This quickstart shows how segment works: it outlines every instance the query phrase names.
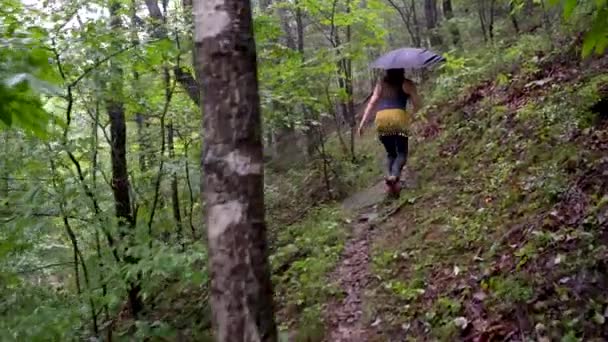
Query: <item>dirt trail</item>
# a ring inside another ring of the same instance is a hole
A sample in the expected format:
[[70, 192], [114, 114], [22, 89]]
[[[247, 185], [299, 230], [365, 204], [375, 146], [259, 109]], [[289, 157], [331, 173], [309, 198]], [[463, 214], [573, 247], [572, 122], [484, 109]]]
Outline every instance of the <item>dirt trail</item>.
[[329, 305], [327, 313], [327, 322], [330, 327], [327, 341], [335, 342], [358, 341], [369, 341], [369, 333], [363, 321], [363, 312], [362, 297], [369, 280], [369, 272], [368, 265], [370, 260], [369, 251], [369, 239], [370, 231], [369, 218], [361, 217], [362, 222], [353, 223], [353, 236], [346, 243], [341, 262], [331, 276], [332, 280], [339, 282], [345, 297], [341, 300], [335, 300]]
[[[390, 212], [389, 207], [381, 204], [385, 198], [384, 187], [384, 182], [380, 181], [375, 185], [346, 199], [343, 203], [344, 210], [353, 214], [354, 220], [351, 224], [351, 235], [345, 246], [340, 263], [331, 275], [332, 281], [339, 284], [344, 295], [341, 299], [334, 299], [329, 305], [326, 312], [326, 319], [328, 330], [326, 337], [326, 342], [363, 342], [373, 340], [375, 333], [369, 322], [365, 322], [363, 296], [370, 279], [369, 265], [370, 261], [370, 247], [372, 239], [374, 225], [380, 222], [383, 216]], [[404, 185], [405, 189], [413, 187], [415, 183], [413, 178], [405, 171], [402, 179], [408, 180]]]

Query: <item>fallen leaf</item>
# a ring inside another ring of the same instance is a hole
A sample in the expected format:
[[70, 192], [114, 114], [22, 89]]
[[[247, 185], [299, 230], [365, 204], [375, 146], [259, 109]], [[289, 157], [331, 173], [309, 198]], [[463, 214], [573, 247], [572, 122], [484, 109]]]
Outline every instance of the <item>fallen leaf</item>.
[[463, 330], [467, 327], [469, 323], [467, 319], [464, 317], [457, 317], [454, 321], [455, 326]]
[[546, 332], [546, 327], [545, 325], [541, 323], [537, 323], [535, 327], [535, 330], [538, 335], [544, 335]]
[[477, 292], [473, 295], [473, 298], [481, 302], [482, 301], [483, 301], [487, 298], [487, 294], [485, 292], [481, 291]]
[[382, 321], [380, 318], [378, 318], [370, 325], [373, 327], [375, 327], [379, 325]]
[[596, 312], [593, 318], [594, 322], [600, 325], [603, 325], [605, 322], [606, 318], [601, 314]]

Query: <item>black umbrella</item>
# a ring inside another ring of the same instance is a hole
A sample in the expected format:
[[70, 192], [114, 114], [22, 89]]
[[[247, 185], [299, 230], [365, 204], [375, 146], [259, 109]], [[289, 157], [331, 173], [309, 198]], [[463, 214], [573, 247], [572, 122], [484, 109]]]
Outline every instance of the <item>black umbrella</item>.
[[414, 48], [401, 48], [387, 53], [375, 60], [371, 65], [372, 68], [379, 69], [422, 69], [445, 61], [444, 57], [426, 49]]

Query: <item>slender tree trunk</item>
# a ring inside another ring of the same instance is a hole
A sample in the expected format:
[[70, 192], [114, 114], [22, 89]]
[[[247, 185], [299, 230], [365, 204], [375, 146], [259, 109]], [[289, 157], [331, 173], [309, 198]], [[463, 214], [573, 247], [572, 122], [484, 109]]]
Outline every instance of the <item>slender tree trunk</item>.
[[[315, 128], [312, 123], [314, 120], [314, 116], [311, 110], [303, 105], [299, 104], [299, 110], [303, 113], [307, 128], [305, 133], [306, 149], [306, 154], [310, 159], [314, 158], [315, 150], [317, 143], [314, 132]], [[294, 4], [295, 8], [296, 37], [296, 42], [297, 50], [300, 54], [301, 62], [305, 63], [304, 46], [304, 36], [303, 15], [300, 0], [295, 0]]]
[[288, 48], [293, 50], [297, 49], [296, 39], [294, 39], [290, 22], [289, 14], [286, 8], [278, 8], [277, 10], [279, 15], [284, 35], [285, 43]]
[[480, 25], [485, 43], [488, 41], [487, 23], [486, 16], [486, 3], [485, 5], [486, 0], [479, 0], [478, 3], [478, 14], [480, 22]]
[[330, 94], [329, 83], [325, 89], [325, 94], [328, 105], [328, 111], [333, 117], [336, 128], [336, 132], [341, 149], [344, 154], [347, 155], [349, 150], [345, 142], [342, 131], [342, 125], [339, 116], [337, 112], [336, 105], [334, 104]]
[[[173, 214], [177, 227], [178, 239], [182, 242], [183, 231], [181, 215], [180, 210], [179, 195], [178, 184], [177, 172], [173, 171], [172, 174], [171, 184], [172, 200], [172, 208]], [[170, 120], [167, 126], [167, 141], [170, 159], [175, 162], [174, 135], [174, 131], [173, 122], [174, 121]]]
[[[93, 193], [97, 191], [97, 186], [98, 158], [99, 140], [98, 131], [100, 115], [100, 99], [98, 98], [95, 103], [95, 109], [93, 121], [91, 129], [92, 143], [91, 149], [92, 151], [91, 164], [92, 186]], [[98, 280], [101, 285], [102, 291], [102, 297], [105, 298], [107, 294], [107, 285], [103, 275], [104, 265], [104, 261], [102, 257], [101, 246], [101, 239], [99, 233], [99, 227], [95, 227], [95, 231], [94, 235], [98, 269]], [[105, 318], [108, 322], [110, 320], [109, 307], [106, 302], [103, 307]], [[108, 331], [109, 340], [111, 340], [111, 331]], [[97, 79], [94, 81], [99, 84]]]
[[195, 227], [193, 223], [193, 210], [195, 202], [194, 193], [192, 185], [190, 176], [189, 157], [188, 149], [189, 145], [189, 142], [185, 142], [184, 145], [185, 168], [186, 180], [188, 189], [189, 197], [189, 209], [188, 218], [193, 240], [197, 239], [197, 235]]
[[[352, 64], [352, 60], [349, 56], [345, 61], [346, 91], [348, 97], [348, 101], [349, 123], [351, 131], [351, 145], [351, 156], [354, 163], [355, 160], [355, 145], [356, 123], [354, 103], [353, 78]], [[346, 43], [348, 48], [351, 49], [352, 33], [352, 29], [350, 24], [346, 28]], [[352, 0], [347, 0], [346, 5], [346, 10], [348, 16], [351, 12]]]
[[[174, 78], [183, 88], [190, 99], [198, 106], [200, 106], [200, 91], [198, 81], [187, 68], [181, 66], [179, 61], [173, 67]], [[169, 38], [168, 32], [163, 25], [165, 19], [158, 5], [158, 0], [145, 0], [146, 6], [150, 15], [155, 21], [155, 26], [154, 24], [152, 35], [157, 38]], [[185, 12], [190, 13], [192, 6], [192, 0], [183, 0], [182, 3]], [[166, 3], [162, 3], [166, 6]]]
[[521, 33], [520, 32], [519, 24], [517, 18], [517, 16], [515, 12], [515, 6], [514, 1], [510, 1], [509, 4], [509, 16], [514, 29], [517, 34]]
[[[122, 102], [123, 91], [122, 86], [122, 71], [116, 63], [111, 63], [113, 79], [110, 89], [110, 93], [106, 101], [107, 109], [110, 121], [111, 143], [112, 183], [112, 188], [115, 204], [115, 211], [119, 222], [121, 238], [128, 238], [134, 225], [134, 220], [131, 213], [128, 172], [126, 154], [126, 128], [124, 104]], [[139, 295], [140, 289], [139, 285], [135, 282], [130, 282], [128, 291], [129, 303], [132, 314], [136, 317], [143, 308], [143, 304]], [[117, 31], [121, 29], [121, 21], [119, 16], [121, 4], [120, 0], [113, 0], [110, 4], [111, 26], [113, 30]], [[124, 260], [131, 263], [137, 262], [131, 257], [125, 255]]]
[[[10, 175], [8, 166], [9, 146], [9, 130], [1, 131], [0, 135], [2, 138], [3, 154], [0, 160], [0, 199], [8, 199], [9, 195], [9, 181]], [[7, 206], [9, 205], [8, 201], [4, 204]]]
[[442, 4], [443, 6], [443, 11], [445, 19], [447, 19], [448, 20], [453, 18], [454, 17], [453, 12], [451, 0], [443, 0]]
[[442, 42], [441, 36], [435, 31], [437, 26], [438, 19], [437, 12], [437, 7], [436, 0], [425, 0], [424, 3], [425, 14], [426, 22], [426, 26], [430, 40], [430, 46], [441, 46]]
[[304, 32], [303, 15], [300, 0], [295, 0], [295, 20], [296, 24], [297, 42], [297, 48], [302, 56], [302, 60], [304, 60]]
[[540, 3], [542, 10], [543, 25], [548, 38], [551, 43], [551, 46], [553, 46], [553, 38], [551, 20], [550, 16], [549, 11], [544, 0], [540, 0]]
[[[144, 129], [145, 117], [143, 113], [137, 111], [135, 114], [135, 120], [137, 127], [137, 133], [139, 148], [139, 154], [138, 158], [140, 171], [145, 172], [147, 168], [146, 163], [146, 154], [147, 150], [146, 137], [145, 138], [146, 133]], [[137, 10], [137, 4], [135, 0], [131, 0], [131, 42], [134, 46], [140, 43], [137, 32], [137, 23], [138, 21], [136, 12]], [[139, 89], [140, 89], [139, 74], [135, 69], [133, 72], [133, 86], [135, 90], [135, 97], [139, 99], [141, 96]]]
[[[90, 280], [88, 270], [83, 256], [78, 244], [78, 240], [74, 231], [69, 222], [68, 214], [66, 211], [65, 200], [64, 202], [65, 197], [63, 191], [59, 192], [59, 187], [57, 183], [57, 171], [55, 163], [51, 158], [50, 163], [52, 175], [52, 184], [55, 191], [60, 193], [59, 208], [67, 235], [72, 245], [74, 265], [74, 274], [77, 291], [79, 297], [82, 293], [82, 288], [80, 280], [80, 273], [79, 268], [82, 267], [83, 271], [83, 275], [87, 289], [90, 287]], [[95, 303], [91, 297], [89, 299], [89, 308], [91, 315], [92, 330], [96, 336], [99, 332], [98, 321], [98, 316]], [[51, 152], [50, 146], [48, 151]]]
[[[337, 63], [338, 81], [339, 88], [344, 91], [346, 98], [342, 98], [340, 101], [340, 106], [343, 118], [349, 126], [350, 130], [350, 144], [349, 148], [352, 160], [355, 160], [355, 145], [354, 140], [356, 128], [356, 124], [354, 116], [354, 106], [352, 103], [352, 80], [349, 75], [348, 67], [349, 63], [348, 58], [343, 56], [339, 49], [343, 46], [337, 28], [332, 29], [334, 46], [338, 52], [340, 58]], [[351, 37], [350, 36], [350, 30], [347, 28], [347, 43]], [[347, 8], [350, 8], [350, 2], [348, 2]]]
[[207, 232], [210, 258], [211, 280], [211, 302], [216, 341], [277, 341], [277, 333], [274, 317], [273, 292], [270, 275], [264, 213], [262, 138], [255, 43], [253, 38], [252, 15], [249, 1], [233, 0], [196, 0], [194, 4], [196, 17], [195, 41], [197, 59], [196, 64], [200, 71], [203, 92], [205, 96], [203, 125], [204, 147], [202, 159], [202, 195], [207, 207]]
[[494, 37], [494, 29], [495, 9], [495, 4], [496, 0], [490, 0], [490, 8], [489, 17], [488, 34], [491, 41], [493, 41]]
[[[262, 12], [267, 11], [268, 9], [272, 4], [272, 0], [259, 0], [259, 7]], [[191, 1], [193, 0], [188, 0]]]
[[329, 159], [326, 152], [325, 145], [325, 135], [322, 128], [318, 126], [317, 130], [319, 135], [319, 153], [321, 157], [323, 162], [322, 167], [323, 177], [328, 197], [330, 200], [333, 199], [333, 195], [332, 190], [329, 174], [330, 164]]
[[420, 31], [420, 26], [418, 20], [415, 0], [411, 0], [410, 4], [410, 8], [415, 35], [416, 39], [414, 43], [415, 43], [417, 47], [421, 47], [422, 45], [422, 41]]
[[460, 33], [458, 28], [456, 24], [450, 21], [454, 17], [452, 5], [452, 0], [443, 0], [442, 4], [443, 8], [444, 17], [448, 22], [449, 29], [452, 37], [452, 42], [455, 47], [460, 46]]
[[390, 5], [396, 10], [405, 26], [407, 30], [411, 40], [414, 45], [416, 45], [416, 39], [412, 25], [408, 15], [405, 10], [398, 5], [395, 1], [396, 0], [387, 0]]

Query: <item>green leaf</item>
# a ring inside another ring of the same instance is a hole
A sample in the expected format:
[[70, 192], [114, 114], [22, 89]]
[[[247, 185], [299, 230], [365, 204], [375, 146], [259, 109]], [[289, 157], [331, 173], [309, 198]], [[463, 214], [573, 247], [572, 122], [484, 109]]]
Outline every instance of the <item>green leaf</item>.
[[597, 32], [594, 32], [594, 30], [590, 30], [585, 36], [583, 41], [582, 52], [582, 57], [585, 58], [589, 57], [593, 52], [598, 42], [599, 37], [598, 36]]
[[569, 19], [574, 11], [577, 5], [577, 0], [565, 0], [564, 4], [563, 15], [565, 19]]
[[2, 121], [7, 127], [11, 127], [12, 123], [12, 117], [11, 113], [5, 111], [1, 111], [0, 109], [0, 121]]

